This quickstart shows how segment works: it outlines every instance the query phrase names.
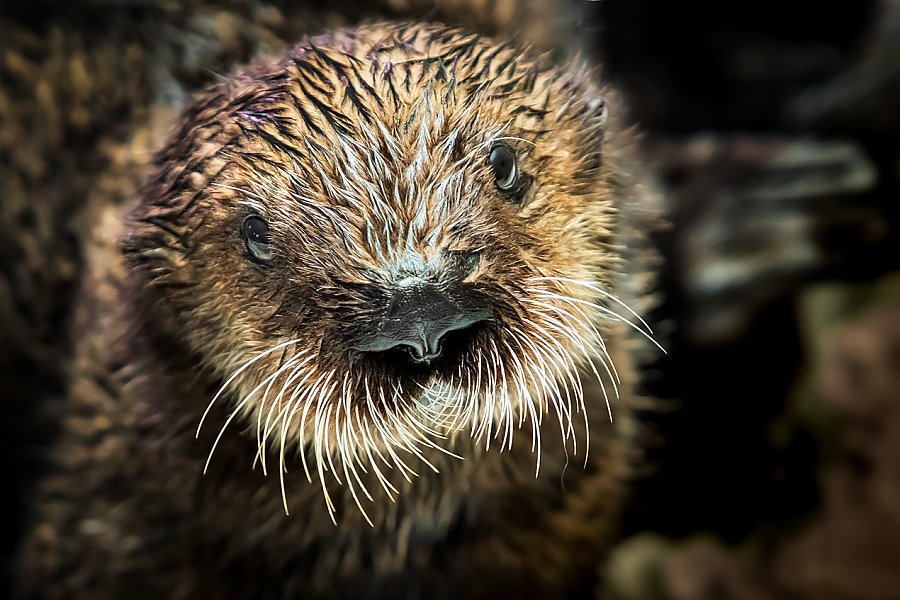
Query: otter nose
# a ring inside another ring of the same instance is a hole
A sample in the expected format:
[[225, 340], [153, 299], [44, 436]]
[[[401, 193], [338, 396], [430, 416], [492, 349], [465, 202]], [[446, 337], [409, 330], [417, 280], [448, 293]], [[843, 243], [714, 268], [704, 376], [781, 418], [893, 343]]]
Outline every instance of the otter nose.
[[422, 285], [399, 290], [392, 297], [387, 317], [380, 332], [386, 343], [393, 347], [406, 350], [415, 362], [429, 362], [440, 355], [442, 340], [449, 332], [465, 328], [472, 324], [472, 320], [446, 296], [431, 285]]
[[449, 295], [431, 284], [423, 283], [397, 289], [392, 296], [386, 315], [376, 334], [366, 342], [356, 347], [361, 350], [371, 352], [382, 352], [395, 349], [406, 351], [414, 362], [427, 364], [441, 355], [442, 343], [449, 333], [465, 329], [490, 317], [490, 311], [482, 306], [473, 305], [465, 296]]

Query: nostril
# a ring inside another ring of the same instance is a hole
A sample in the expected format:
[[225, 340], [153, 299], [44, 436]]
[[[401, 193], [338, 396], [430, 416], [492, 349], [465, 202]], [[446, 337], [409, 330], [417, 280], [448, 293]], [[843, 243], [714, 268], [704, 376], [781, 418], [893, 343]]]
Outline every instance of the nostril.
[[401, 343], [396, 346], [395, 345], [395, 349], [402, 351], [409, 355], [414, 361], [419, 361], [424, 359], [424, 350], [421, 346], [406, 344]]
[[440, 352], [440, 340], [433, 340], [428, 330], [429, 328], [427, 323], [416, 322], [418, 323], [411, 323], [412, 327], [404, 331], [396, 331], [393, 340], [395, 344], [392, 349], [396, 349], [404, 352], [415, 362], [426, 362], [438, 357]]
[[418, 363], [427, 363], [439, 357], [441, 352], [441, 346], [440, 342], [435, 348], [430, 348], [417, 344], [411, 344], [401, 343], [394, 348], [408, 355], [413, 362]]

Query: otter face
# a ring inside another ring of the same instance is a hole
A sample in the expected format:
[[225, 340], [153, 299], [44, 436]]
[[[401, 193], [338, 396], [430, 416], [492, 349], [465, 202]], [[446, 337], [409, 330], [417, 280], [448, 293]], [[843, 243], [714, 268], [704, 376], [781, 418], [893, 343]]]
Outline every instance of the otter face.
[[234, 416], [255, 425], [260, 444], [302, 449], [303, 464], [355, 485], [357, 465], [376, 475], [389, 495], [394, 488], [381, 473], [385, 465], [409, 471], [402, 454], [424, 457], [425, 448], [453, 449], [463, 438], [509, 446], [515, 429], [528, 426], [536, 444], [542, 414], [553, 411], [565, 438], [574, 435], [573, 419], [586, 410], [580, 375], [612, 379], [613, 367], [600, 333], [615, 320], [609, 293], [620, 259], [610, 243], [613, 207], [604, 158], [605, 107], [584, 71], [551, 67], [511, 47], [460, 30], [431, 25], [377, 24], [310, 39], [276, 61], [250, 67], [201, 96], [186, 112], [181, 125], [156, 160], [157, 170], [132, 218], [125, 248], [131, 267], [158, 292], [159, 305], [175, 319], [175, 330], [224, 384], [214, 401], [234, 401]]

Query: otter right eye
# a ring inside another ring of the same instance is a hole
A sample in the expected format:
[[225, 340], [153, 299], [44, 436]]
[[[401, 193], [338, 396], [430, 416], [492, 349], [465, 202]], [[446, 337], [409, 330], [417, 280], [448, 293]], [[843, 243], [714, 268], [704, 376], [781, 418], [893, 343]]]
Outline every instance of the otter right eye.
[[491, 149], [488, 160], [495, 177], [497, 187], [503, 191], [511, 191], [517, 182], [517, 170], [515, 157], [511, 149], [504, 145], [498, 145]]
[[253, 260], [258, 263], [267, 264], [272, 260], [273, 256], [269, 243], [269, 233], [268, 226], [265, 220], [258, 216], [252, 215], [246, 218], [242, 224], [242, 232], [248, 252]]

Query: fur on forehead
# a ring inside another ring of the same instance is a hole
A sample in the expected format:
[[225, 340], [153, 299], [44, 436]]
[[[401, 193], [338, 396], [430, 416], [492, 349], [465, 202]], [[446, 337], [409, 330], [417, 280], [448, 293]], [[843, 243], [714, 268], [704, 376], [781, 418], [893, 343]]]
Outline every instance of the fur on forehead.
[[356, 29], [340, 30], [299, 43], [275, 64], [255, 66], [236, 77], [229, 91], [229, 105], [248, 128], [255, 129], [277, 149], [305, 148], [320, 153], [350, 148], [354, 140], [370, 150], [372, 142], [391, 159], [408, 158], [421, 152], [423, 143], [469, 129], [488, 137], [498, 137], [511, 130], [521, 137], [537, 138], [565, 124], [592, 130], [602, 127], [606, 110], [587, 70], [576, 66], [562, 69], [552, 66], [544, 56], [532, 56], [511, 43], [494, 41], [462, 29], [430, 24], [415, 23], [406, 25], [376, 24]]

